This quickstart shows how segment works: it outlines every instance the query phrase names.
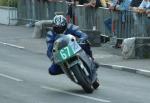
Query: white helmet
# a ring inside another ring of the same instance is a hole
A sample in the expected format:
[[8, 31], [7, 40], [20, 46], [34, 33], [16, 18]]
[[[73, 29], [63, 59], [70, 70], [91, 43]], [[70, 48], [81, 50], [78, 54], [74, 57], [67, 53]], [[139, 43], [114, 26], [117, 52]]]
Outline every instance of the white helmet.
[[56, 15], [53, 20], [53, 23], [58, 26], [64, 26], [66, 23], [66, 18], [62, 15]]
[[53, 28], [54, 32], [58, 33], [59, 34], [64, 32], [67, 27], [67, 23], [66, 18], [62, 15], [56, 15], [53, 20], [53, 24], [54, 24]]

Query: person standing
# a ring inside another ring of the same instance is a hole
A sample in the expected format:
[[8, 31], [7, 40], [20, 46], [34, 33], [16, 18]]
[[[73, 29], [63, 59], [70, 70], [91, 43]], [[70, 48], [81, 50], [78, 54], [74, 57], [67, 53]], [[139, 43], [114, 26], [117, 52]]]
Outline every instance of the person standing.
[[[138, 22], [138, 28], [140, 31], [140, 36], [149, 37], [150, 35], [150, 28], [149, 30], [150, 26], [150, 0], [142, 0], [141, 4], [137, 7], [133, 7], [132, 9], [134, 12], [138, 14], [136, 22]], [[142, 20], [142, 22], [139, 22], [139, 20]]]

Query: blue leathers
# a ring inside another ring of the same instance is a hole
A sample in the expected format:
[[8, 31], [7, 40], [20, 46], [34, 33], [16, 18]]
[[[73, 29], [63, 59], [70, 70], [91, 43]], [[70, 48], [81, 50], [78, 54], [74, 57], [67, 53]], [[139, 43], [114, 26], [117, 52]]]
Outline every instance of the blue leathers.
[[[68, 35], [66, 34], [71, 34], [75, 36], [76, 37], [78, 37], [80, 41], [88, 40], [86, 39], [88, 38], [87, 34], [86, 34], [81, 31], [80, 31], [78, 26], [72, 24], [68, 24], [67, 27], [67, 28], [64, 32], [64, 34]], [[48, 48], [47, 51], [47, 55], [52, 61], [53, 57], [52, 53], [53, 45], [54, 41], [58, 38], [56, 37], [60, 34], [56, 34], [53, 30], [51, 32], [50, 30], [47, 34], [47, 36], [46, 40]], [[53, 63], [49, 69], [49, 73], [52, 75], [55, 75], [63, 73], [59, 65], [57, 65]], [[92, 56], [91, 49], [90, 51], [90, 47], [82, 47], [88, 55]]]

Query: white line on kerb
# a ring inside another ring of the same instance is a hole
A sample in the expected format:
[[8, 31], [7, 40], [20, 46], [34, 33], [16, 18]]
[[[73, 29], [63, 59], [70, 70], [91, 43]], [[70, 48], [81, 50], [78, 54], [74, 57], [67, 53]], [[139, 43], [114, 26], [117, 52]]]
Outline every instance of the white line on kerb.
[[45, 86], [41, 86], [41, 88], [49, 90], [58, 92], [63, 93], [70, 95], [76, 96], [79, 97], [88, 99], [100, 102], [104, 102], [107, 103], [111, 102], [111, 101], [103, 99], [96, 98], [88, 96], [78, 94], [69, 92], [62, 90], [50, 87]]
[[20, 49], [24, 49], [24, 47], [12, 44], [3, 42], [0, 42], [0, 44], [7, 45], [13, 47], [19, 48]]
[[3, 74], [0, 73], [0, 76], [13, 80], [17, 81], [18, 82], [24, 81], [23, 80], [10, 76]]

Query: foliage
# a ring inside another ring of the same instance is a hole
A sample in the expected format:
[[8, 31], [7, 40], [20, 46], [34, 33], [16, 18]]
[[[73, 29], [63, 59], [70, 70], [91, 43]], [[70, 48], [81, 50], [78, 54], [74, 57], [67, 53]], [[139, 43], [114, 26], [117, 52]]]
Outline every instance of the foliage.
[[17, 7], [18, 0], [0, 0], [0, 6], [6, 6], [13, 7]]

